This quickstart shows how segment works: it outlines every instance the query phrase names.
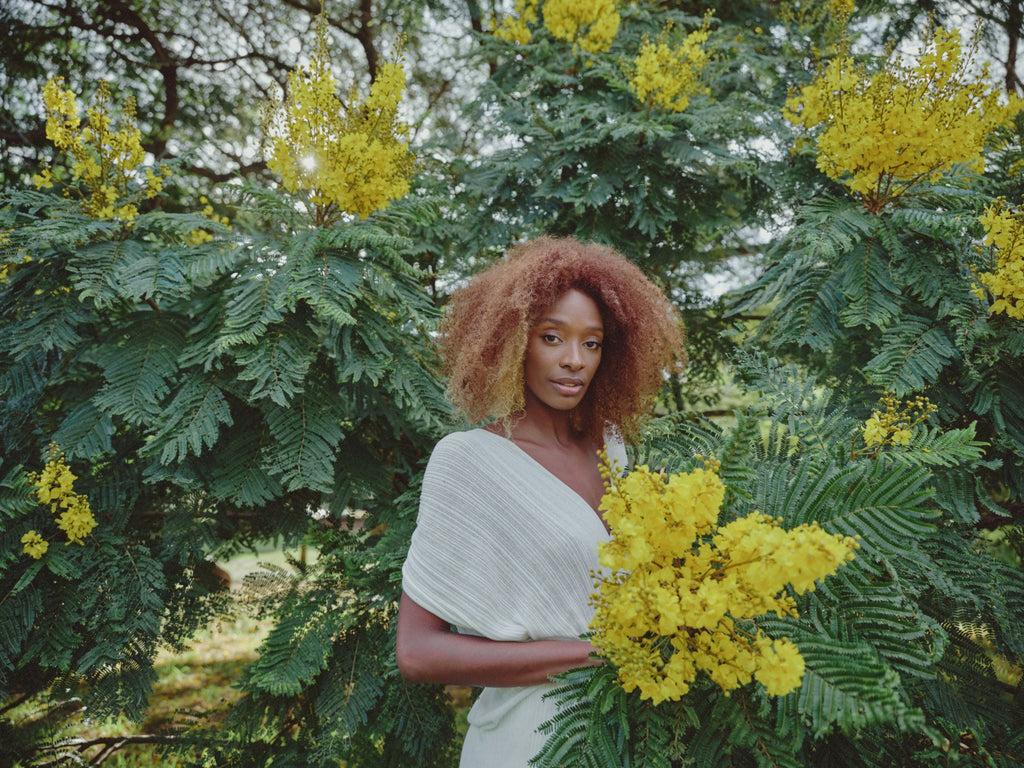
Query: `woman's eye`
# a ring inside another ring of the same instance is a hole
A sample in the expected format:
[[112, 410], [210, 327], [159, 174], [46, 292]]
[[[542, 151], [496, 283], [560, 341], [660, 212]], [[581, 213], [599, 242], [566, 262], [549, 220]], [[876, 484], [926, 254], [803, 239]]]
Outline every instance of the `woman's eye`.
[[553, 334], [542, 334], [541, 337], [542, 340], [548, 343], [556, 343], [560, 341], [559, 337]]
[[585, 341], [585, 348], [593, 350], [598, 350], [602, 348], [602, 343], [597, 341]]

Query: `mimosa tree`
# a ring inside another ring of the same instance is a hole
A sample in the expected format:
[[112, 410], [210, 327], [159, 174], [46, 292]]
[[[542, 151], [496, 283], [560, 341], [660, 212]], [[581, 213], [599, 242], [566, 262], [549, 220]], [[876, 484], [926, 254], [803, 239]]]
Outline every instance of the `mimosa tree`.
[[[46, 724], [83, 709], [89, 718], [143, 715], [160, 646], [181, 647], [226, 601], [204, 585], [212, 561], [264, 540], [314, 544], [321, 554], [316, 564], [264, 575], [256, 606], [273, 624], [227, 724], [164, 738], [218, 763], [311, 765], [329, 757], [355, 765], [422, 765], [449, 750], [453, 718], [434, 689], [405, 689], [397, 680], [390, 640], [395, 587], [388, 564], [402, 557], [413, 514], [402, 496], [413, 489], [420, 461], [448, 414], [434, 370], [429, 334], [436, 314], [419, 271], [406, 256], [408, 224], [425, 225], [431, 206], [403, 200], [414, 167], [402, 124], [394, 116], [405, 83], [398, 60], [386, 63], [366, 99], [338, 100], [321, 26], [311, 68], [294, 76], [289, 98], [270, 127], [271, 162], [295, 194], [257, 186], [243, 188], [232, 228], [217, 213], [169, 214], [158, 207], [174, 169], [145, 165], [130, 103], [118, 116], [105, 94], [81, 116], [72, 90], [56, 79], [46, 87], [48, 130], [57, 152], [36, 179], [41, 191], [7, 191], [3, 197], [4, 257], [0, 359], [3, 533], [0, 537], [0, 689], [6, 702], [30, 701], [46, 717], [3, 721], [4, 745], [19, 761], [43, 753], [55, 760], [76, 753], [83, 744], [48, 738]], [[290, 130], [298, 118], [341, 127], [336, 148]], [[404, 722], [404, 737], [382, 757], [378, 739]], [[285, 149], [297, 151], [303, 174], [284, 164]]]

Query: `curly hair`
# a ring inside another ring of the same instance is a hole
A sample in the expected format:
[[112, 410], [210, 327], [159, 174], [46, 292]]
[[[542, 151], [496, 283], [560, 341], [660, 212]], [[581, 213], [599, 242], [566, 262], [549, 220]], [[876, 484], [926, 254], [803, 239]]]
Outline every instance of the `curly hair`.
[[478, 275], [451, 296], [441, 324], [439, 340], [450, 398], [473, 422], [495, 417], [509, 432], [525, 408], [524, 359], [530, 332], [543, 311], [571, 289], [578, 289], [597, 303], [604, 326], [603, 356], [585, 397], [572, 413], [572, 427], [596, 440], [611, 426], [627, 439], [632, 438], [664, 382], [664, 373], [680, 370], [686, 361], [682, 320], [674, 306], [638, 267], [609, 247], [566, 239], [543, 237], [510, 248], [506, 258]]

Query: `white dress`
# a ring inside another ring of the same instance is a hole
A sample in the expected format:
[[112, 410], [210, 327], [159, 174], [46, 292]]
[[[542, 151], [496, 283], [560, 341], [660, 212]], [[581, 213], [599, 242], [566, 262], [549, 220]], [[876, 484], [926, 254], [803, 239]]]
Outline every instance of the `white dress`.
[[[403, 588], [413, 601], [466, 633], [504, 641], [577, 639], [588, 630], [593, 611], [588, 602], [593, 589], [592, 572], [599, 570], [596, 544], [609, 538], [599, 517], [585, 500], [510, 440], [482, 429], [450, 434], [437, 443], [426, 469], [417, 523], [403, 570]], [[469, 726], [459, 768], [526, 768], [548, 738], [535, 729], [555, 714], [555, 703], [542, 697], [555, 686], [547, 684], [511, 688], [485, 687], [468, 715]], [[608, 440], [608, 452], [625, 468], [625, 450], [620, 442]]]

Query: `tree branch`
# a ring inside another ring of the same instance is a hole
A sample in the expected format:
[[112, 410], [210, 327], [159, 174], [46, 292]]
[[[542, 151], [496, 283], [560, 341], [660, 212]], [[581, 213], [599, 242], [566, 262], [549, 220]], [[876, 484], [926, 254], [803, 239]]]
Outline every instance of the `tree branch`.
[[114, 22], [121, 22], [137, 30], [153, 51], [156, 64], [164, 85], [164, 114], [156, 134], [156, 138], [148, 148], [157, 157], [164, 156], [168, 139], [177, 120], [180, 106], [179, 95], [178, 64], [164, 45], [162, 40], [139, 14], [122, 0], [105, 0], [99, 4], [101, 11], [110, 14], [104, 17]]
[[40, 747], [40, 752], [57, 754], [57, 758], [44, 764], [48, 766], [61, 765], [64, 761], [59, 755], [68, 748], [72, 748], [81, 754], [95, 746], [103, 746], [102, 750], [93, 758], [88, 761], [90, 765], [99, 766], [109, 757], [129, 744], [169, 744], [181, 740], [173, 735], [137, 734], [139, 735], [122, 735], [102, 736], [89, 739], [79, 738], [71, 738]]

